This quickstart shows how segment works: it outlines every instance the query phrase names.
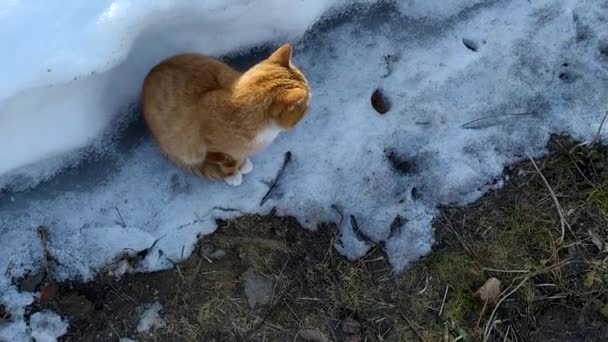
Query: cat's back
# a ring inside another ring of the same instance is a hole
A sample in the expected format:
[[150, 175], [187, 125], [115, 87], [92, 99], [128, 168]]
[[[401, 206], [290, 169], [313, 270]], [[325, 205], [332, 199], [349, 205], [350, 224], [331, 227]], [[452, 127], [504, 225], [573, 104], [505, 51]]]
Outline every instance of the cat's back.
[[198, 97], [203, 93], [218, 89], [229, 88], [234, 81], [238, 78], [240, 74], [224, 63], [216, 59], [200, 54], [188, 53], [174, 56], [161, 62], [150, 71], [144, 80], [142, 92], [143, 102], [144, 106], [149, 103], [162, 98], [163, 102], [172, 96], [177, 100], [186, 101], [190, 97]]
[[180, 120], [191, 121], [199, 111], [201, 101], [204, 97], [214, 96], [212, 92], [219, 90], [228, 90], [241, 74], [220, 61], [204, 55], [193, 53], [187, 53], [174, 56], [163, 61], [150, 70], [143, 83], [141, 101], [144, 118], [154, 133], [158, 133], [169, 126], [179, 124]]
[[161, 62], [150, 71], [144, 80], [141, 97], [142, 110], [144, 119], [153, 136], [165, 153], [173, 159], [180, 161], [195, 159], [196, 155], [200, 154], [197, 148], [201, 144], [199, 128], [204, 120], [210, 120], [210, 108], [204, 108], [207, 114], [203, 115], [201, 109], [203, 101], [208, 103], [211, 98], [221, 98], [222, 93], [226, 92], [238, 78], [240, 74], [222, 62], [200, 54], [189, 53], [175, 56]]

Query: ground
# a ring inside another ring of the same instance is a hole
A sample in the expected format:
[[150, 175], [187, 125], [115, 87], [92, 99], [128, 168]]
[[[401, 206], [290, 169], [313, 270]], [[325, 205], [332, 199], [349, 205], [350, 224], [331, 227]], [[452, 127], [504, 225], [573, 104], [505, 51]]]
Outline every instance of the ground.
[[[563, 137], [554, 137], [549, 144], [550, 155], [542, 160], [526, 160], [504, 171], [510, 177], [504, 186], [467, 207], [442, 207], [435, 224], [437, 242], [431, 254], [401, 274], [394, 274], [380, 244], [361, 260], [348, 261], [333, 249], [337, 231], [332, 225], [321, 226], [316, 232], [304, 230], [292, 218], [249, 216], [222, 223], [213, 235], [203, 237], [192, 256], [171, 270], [153, 273], [136, 273], [117, 278], [104, 271], [88, 284], [60, 284], [48, 299], [31, 307], [30, 313], [50, 307], [69, 319], [71, 328], [61, 341], [117, 341], [119, 337], [129, 337], [138, 341], [530, 341], [599, 341], [608, 339], [608, 160], [608, 148], [593, 144], [582, 145]], [[165, 325], [146, 333], [136, 332], [143, 304], [160, 302]], [[476, 293], [491, 277], [500, 280], [500, 295], [483, 302]], [[33, 281], [27, 278], [16, 282]]]

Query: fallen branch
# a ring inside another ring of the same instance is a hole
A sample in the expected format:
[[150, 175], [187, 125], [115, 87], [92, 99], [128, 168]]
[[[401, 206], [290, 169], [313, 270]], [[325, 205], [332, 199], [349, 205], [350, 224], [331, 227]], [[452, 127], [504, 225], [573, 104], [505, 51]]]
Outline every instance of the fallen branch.
[[263, 206], [270, 197], [272, 191], [276, 188], [278, 183], [286, 168], [286, 167], [291, 160], [292, 155], [290, 151], [287, 151], [284, 156], [283, 164], [282, 165], [274, 180], [269, 184], [269, 188], [267, 192], [263, 197], [260, 202], [260, 206]]

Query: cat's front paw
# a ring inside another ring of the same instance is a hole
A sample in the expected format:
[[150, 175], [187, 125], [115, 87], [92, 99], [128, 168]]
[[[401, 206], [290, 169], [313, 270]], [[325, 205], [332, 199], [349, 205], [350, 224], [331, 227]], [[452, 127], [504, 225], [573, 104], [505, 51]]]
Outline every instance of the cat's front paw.
[[253, 165], [250, 159], [248, 157], [243, 164], [240, 169], [241, 174], [244, 175], [248, 174], [249, 173], [253, 170]]
[[224, 178], [224, 181], [228, 184], [232, 186], [238, 186], [242, 184], [243, 177], [241, 172], [238, 172], [233, 175]]

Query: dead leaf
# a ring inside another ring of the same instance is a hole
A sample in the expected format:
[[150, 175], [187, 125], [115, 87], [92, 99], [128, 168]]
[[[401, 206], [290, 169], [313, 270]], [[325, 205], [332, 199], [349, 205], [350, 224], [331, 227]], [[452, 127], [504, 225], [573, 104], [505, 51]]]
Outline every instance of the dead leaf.
[[380, 89], [376, 89], [373, 93], [371, 97], [371, 104], [374, 109], [380, 114], [384, 114], [387, 113], [390, 109], [390, 103], [386, 97]]
[[498, 302], [501, 292], [501, 282], [497, 278], [493, 277], [488, 279], [484, 285], [476, 292], [476, 296], [486, 305], [494, 305]]
[[323, 335], [323, 333], [318, 330], [314, 329], [306, 329], [298, 332], [297, 336], [306, 341], [315, 342], [328, 342], [327, 338]]
[[58, 289], [57, 284], [53, 281], [48, 281], [41, 287], [40, 292], [39, 300], [40, 304], [46, 304], [55, 297], [56, 294]]
[[604, 252], [606, 251], [605, 249], [606, 247], [604, 241], [602, 241], [601, 237], [595, 232], [591, 230], [588, 230], [588, 234], [589, 234], [593, 243], [598, 249], [600, 252]]

